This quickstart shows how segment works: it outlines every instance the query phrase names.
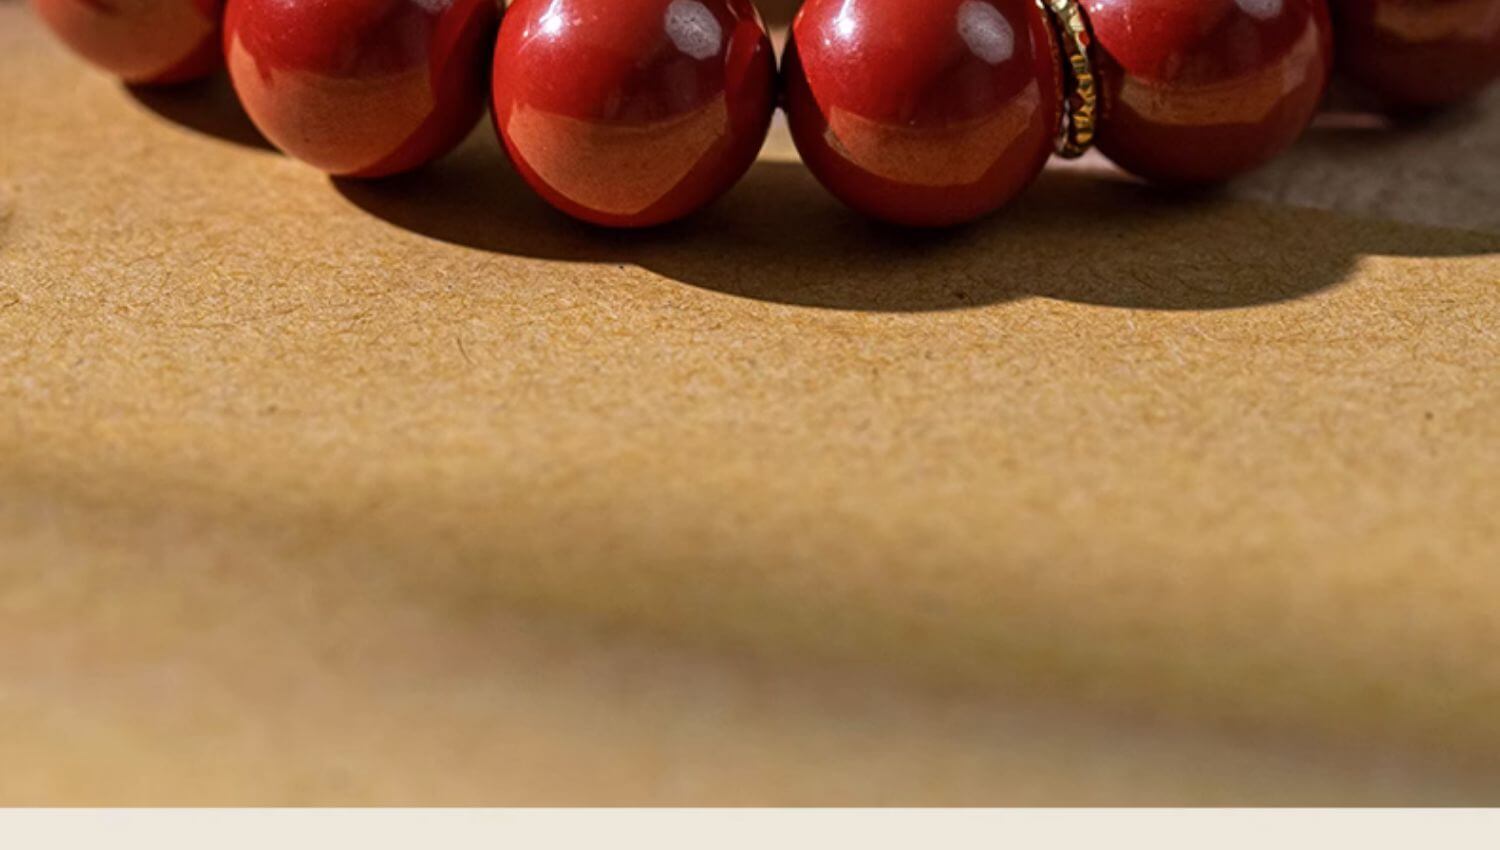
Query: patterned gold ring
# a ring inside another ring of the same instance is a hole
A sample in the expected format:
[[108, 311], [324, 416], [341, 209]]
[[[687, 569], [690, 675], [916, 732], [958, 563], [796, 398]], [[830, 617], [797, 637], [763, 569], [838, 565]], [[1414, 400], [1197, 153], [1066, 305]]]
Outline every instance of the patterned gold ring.
[[1050, 19], [1061, 46], [1065, 65], [1065, 106], [1057, 147], [1058, 153], [1065, 158], [1077, 158], [1086, 153], [1093, 144], [1098, 110], [1098, 92], [1089, 50], [1092, 39], [1083, 10], [1078, 0], [1035, 0]]

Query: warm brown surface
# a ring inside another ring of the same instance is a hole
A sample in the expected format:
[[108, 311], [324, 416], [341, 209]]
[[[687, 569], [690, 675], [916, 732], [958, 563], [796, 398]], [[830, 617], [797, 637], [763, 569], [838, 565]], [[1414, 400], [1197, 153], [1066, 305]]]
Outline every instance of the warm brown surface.
[[14, 2], [0, 16], [0, 802], [1500, 802], [1500, 99], [1422, 130], [1320, 130], [1289, 160], [1219, 198], [1167, 199], [1123, 182], [1096, 162], [1048, 175], [1016, 210], [958, 234], [912, 235], [871, 227], [840, 211], [799, 168], [779, 135], [746, 182], [712, 212], [663, 233], [612, 235], [570, 224], [523, 193], [486, 133], [429, 172], [385, 184], [340, 186], [259, 146], [217, 86], [135, 97], [57, 49]]

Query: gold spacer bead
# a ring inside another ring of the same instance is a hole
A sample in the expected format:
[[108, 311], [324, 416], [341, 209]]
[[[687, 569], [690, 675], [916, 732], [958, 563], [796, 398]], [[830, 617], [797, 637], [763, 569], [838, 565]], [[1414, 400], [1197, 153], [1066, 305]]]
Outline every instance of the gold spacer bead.
[[1036, 0], [1037, 5], [1050, 20], [1062, 50], [1065, 68], [1065, 104], [1057, 145], [1058, 154], [1069, 159], [1080, 157], [1091, 148], [1094, 140], [1098, 109], [1098, 93], [1089, 50], [1092, 40], [1084, 12], [1078, 0]]

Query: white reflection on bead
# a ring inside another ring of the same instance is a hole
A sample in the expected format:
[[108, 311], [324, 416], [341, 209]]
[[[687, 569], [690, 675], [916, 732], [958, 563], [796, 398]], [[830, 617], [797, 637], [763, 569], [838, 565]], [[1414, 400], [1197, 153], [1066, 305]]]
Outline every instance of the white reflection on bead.
[[988, 3], [977, 0], [967, 0], [959, 7], [957, 19], [958, 33], [974, 54], [987, 63], [997, 65], [1009, 60], [1014, 55], [1015, 35], [1011, 26], [998, 9]]
[[566, 0], [552, 0], [537, 22], [541, 35], [556, 36], [562, 32], [566, 24], [565, 12], [563, 8]]
[[672, 0], [665, 13], [665, 27], [668, 37], [679, 50], [695, 59], [706, 60], [719, 54], [723, 40], [723, 28], [710, 10], [697, 0]]
[[1280, 15], [1284, 7], [1284, 0], [1236, 0], [1237, 5], [1249, 15], [1260, 20], [1270, 20]]
[[856, 0], [844, 0], [834, 20], [834, 27], [838, 38], [848, 40], [858, 31], [858, 19], [852, 7]]

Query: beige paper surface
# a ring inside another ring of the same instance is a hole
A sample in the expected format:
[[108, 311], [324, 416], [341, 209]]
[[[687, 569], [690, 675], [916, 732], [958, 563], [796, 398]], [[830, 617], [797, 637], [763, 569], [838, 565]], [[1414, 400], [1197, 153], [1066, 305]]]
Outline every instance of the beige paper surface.
[[375, 184], [338, 184], [260, 145], [220, 84], [136, 96], [64, 53], [16, 2], [2, 2], [0, 27], [0, 803], [1495, 803], [1500, 796], [1500, 95], [1428, 127], [1395, 131], [1331, 122], [1275, 167], [1214, 197], [1172, 198], [1129, 183], [1098, 160], [1050, 171], [1014, 209], [958, 233], [912, 234], [869, 225], [840, 209], [800, 167], [781, 128], [746, 181], [708, 213], [656, 233], [615, 235], [571, 223], [525, 193], [484, 128], [458, 153], [419, 174]]

